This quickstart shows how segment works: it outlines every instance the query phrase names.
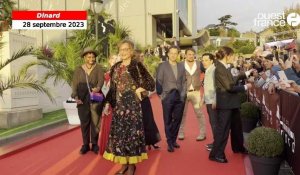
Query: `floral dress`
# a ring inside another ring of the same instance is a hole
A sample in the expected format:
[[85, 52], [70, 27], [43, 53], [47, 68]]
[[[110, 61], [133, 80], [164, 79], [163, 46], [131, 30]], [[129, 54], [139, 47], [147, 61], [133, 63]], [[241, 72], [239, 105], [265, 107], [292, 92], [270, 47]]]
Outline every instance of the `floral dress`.
[[115, 68], [115, 70], [112, 79], [116, 86], [116, 105], [113, 111], [113, 115], [109, 137], [108, 143], [103, 157], [116, 163], [125, 164], [135, 164], [143, 160], [148, 158], [145, 148], [144, 128], [143, 127], [142, 115], [140, 102], [138, 98], [135, 93], [136, 85], [129, 73], [126, 66], [120, 65]]

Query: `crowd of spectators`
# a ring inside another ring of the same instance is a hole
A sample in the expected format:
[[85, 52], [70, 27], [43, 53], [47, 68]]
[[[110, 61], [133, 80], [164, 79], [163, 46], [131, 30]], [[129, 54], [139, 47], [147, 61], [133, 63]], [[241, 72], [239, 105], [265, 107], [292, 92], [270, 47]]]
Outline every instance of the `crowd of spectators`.
[[[284, 54], [280, 51], [278, 54], [277, 47], [273, 47], [273, 49], [259, 52], [250, 58], [238, 57], [232, 67], [231, 71], [233, 75], [238, 75], [241, 71], [246, 72], [244, 71], [252, 70], [251, 77], [247, 80], [254, 83], [256, 87], [261, 87], [266, 90], [271, 94], [275, 93], [279, 89], [283, 89], [293, 93], [300, 94], [300, 54], [298, 49], [294, 49]], [[243, 81], [239, 83], [244, 83]]]

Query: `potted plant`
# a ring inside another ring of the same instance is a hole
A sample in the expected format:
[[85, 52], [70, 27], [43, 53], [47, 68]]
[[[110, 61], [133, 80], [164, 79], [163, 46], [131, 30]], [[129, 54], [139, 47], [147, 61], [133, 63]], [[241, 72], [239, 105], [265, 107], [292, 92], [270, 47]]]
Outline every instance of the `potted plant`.
[[70, 125], [79, 125], [80, 123], [80, 121], [77, 108], [77, 104], [76, 104], [75, 100], [70, 97], [68, 100], [63, 102], [63, 106], [65, 109], [68, 121]]
[[17, 3], [12, 0], [2, 0], [1, 3], [2, 8], [1, 9], [0, 20], [0, 35], [2, 31], [9, 31], [11, 29], [12, 25], [12, 15], [11, 15], [13, 10], [15, 10], [15, 8], [14, 8], [16, 4]]
[[282, 137], [279, 132], [278, 133], [275, 129], [264, 127], [259, 127], [251, 131], [251, 132], [246, 142], [247, 149], [249, 153], [249, 155], [251, 162], [254, 175], [277, 175], [279, 170], [282, 159], [282, 155], [284, 148], [284, 141]]
[[255, 128], [259, 118], [259, 109], [254, 103], [250, 102], [245, 102], [241, 104], [241, 108], [240, 113], [242, 122], [243, 132], [248, 133]]

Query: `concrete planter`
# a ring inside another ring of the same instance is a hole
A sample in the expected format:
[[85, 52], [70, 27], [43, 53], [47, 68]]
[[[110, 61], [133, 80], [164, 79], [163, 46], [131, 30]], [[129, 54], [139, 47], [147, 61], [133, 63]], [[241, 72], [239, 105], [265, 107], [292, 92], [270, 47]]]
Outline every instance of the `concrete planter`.
[[258, 118], [250, 118], [242, 117], [242, 126], [243, 132], [248, 133], [249, 133], [256, 127], [258, 120]]
[[68, 121], [70, 125], [80, 125], [80, 121], [77, 108], [76, 106], [78, 105], [75, 103], [68, 103], [65, 101], [64, 100], [63, 105], [64, 107], [67, 115]]
[[278, 174], [282, 160], [282, 158], [280, 157], [264, 158], [266, 157], [259, 157], [250, 154], [249, 157], [251, 161], [253, 171], [254, 175], [278, 175]]

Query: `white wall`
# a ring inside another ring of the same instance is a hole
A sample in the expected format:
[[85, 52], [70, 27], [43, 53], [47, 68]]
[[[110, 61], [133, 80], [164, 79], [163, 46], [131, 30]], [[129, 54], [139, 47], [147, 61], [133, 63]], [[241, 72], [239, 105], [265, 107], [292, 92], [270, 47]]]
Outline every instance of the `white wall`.
[[[88, 0], [56, 0], [55, 1], [51, 0], [15, 0], [16, 3], [20, 2], [15, 6], [22, 10], [80, 10], [85, 10], [89, 8], [90, 1]], [[49, 80], [46, 85], [49, 87], [50, 91], [55, 99], [56, 104], [51, 102], [46, 95], [42, 94], [38, 94], [38, 108], [42, 108], [43, 112], [47, 112], [63, 108], [62, 102], [69, 98], [71, 93], [71, 88], [65, 83], [61, 82], [54, 86], [53, 85], [53, 81]], [[70, 35], [71, 31], [61, 30], [12, 30], [13, 32], [36, 38], [37, 47], [48, 44], [52, 42], [62, 41], [66, 41], [67, 35]], [[46, 71], [42, 68], [40, 66], [37, 70], [39, 78], [41, 78], [42, 73]]]
[[173, 13], [174, 12], [175, 0], [147, 0], [148, 2], [147, 4], [148, 8], [148, 12], [152, 15], [169, 14]]
[[196, 2], [197, 4], [196, 0], [189, 0], [188, 7], [188, 27], [192, 34], [192, 36], [196, 36], [197, 30], [197, 13], [196, 9], [197, 5]]
[[[37, 109], [39, 102], [37, 93], [35, 90], [27, 88], [14, 88], [12, 89], [8, 89], [3, 92], [3, 98], [0, 99], [0, 111], [17, 111], [29, 109]], [[11, 32], [3, 32], [3, 37], [1, 41], [5, 43], [4, 47], [2, 51], [0, 59], [2, 63], [9, 59], [20, 50], [26, 47], [31, 47], [29, 46], [36, 47], [36, 40], [35, 38], [22, 35]], [[7, 82], [8, 79], [11, 79], [11, 77], [18, 74], [23, 65], [29, 62], [36, 60], [36, 57], [30, 56], [24, 56], [12, 62], [6, 66], [0, 72], [2, 81]], [[37, 68], [34, 68], [29, 71], [33, 76], [37, 74]]]
[[[155, 15], [171, 14], [174, 13], [174, 9], [177, 4], [175, 4], [175, 0], [105, 0], [105, 10], [112, 15], [113, 18], [118, 19], [120, 23], [126, 25], [130, 30], [132, 35], [132, 39], [143, 46], [151, 45], [155, 44], [156, 34], [155, 30], [156, 28], [156, 23], [153, 17]], [[174, 16], [174, 21], [178, 21], [178, 16]], [[179, 22], [173, 24], [179, 28]], [[180, 31], [174, 31], [176, 34]]]

